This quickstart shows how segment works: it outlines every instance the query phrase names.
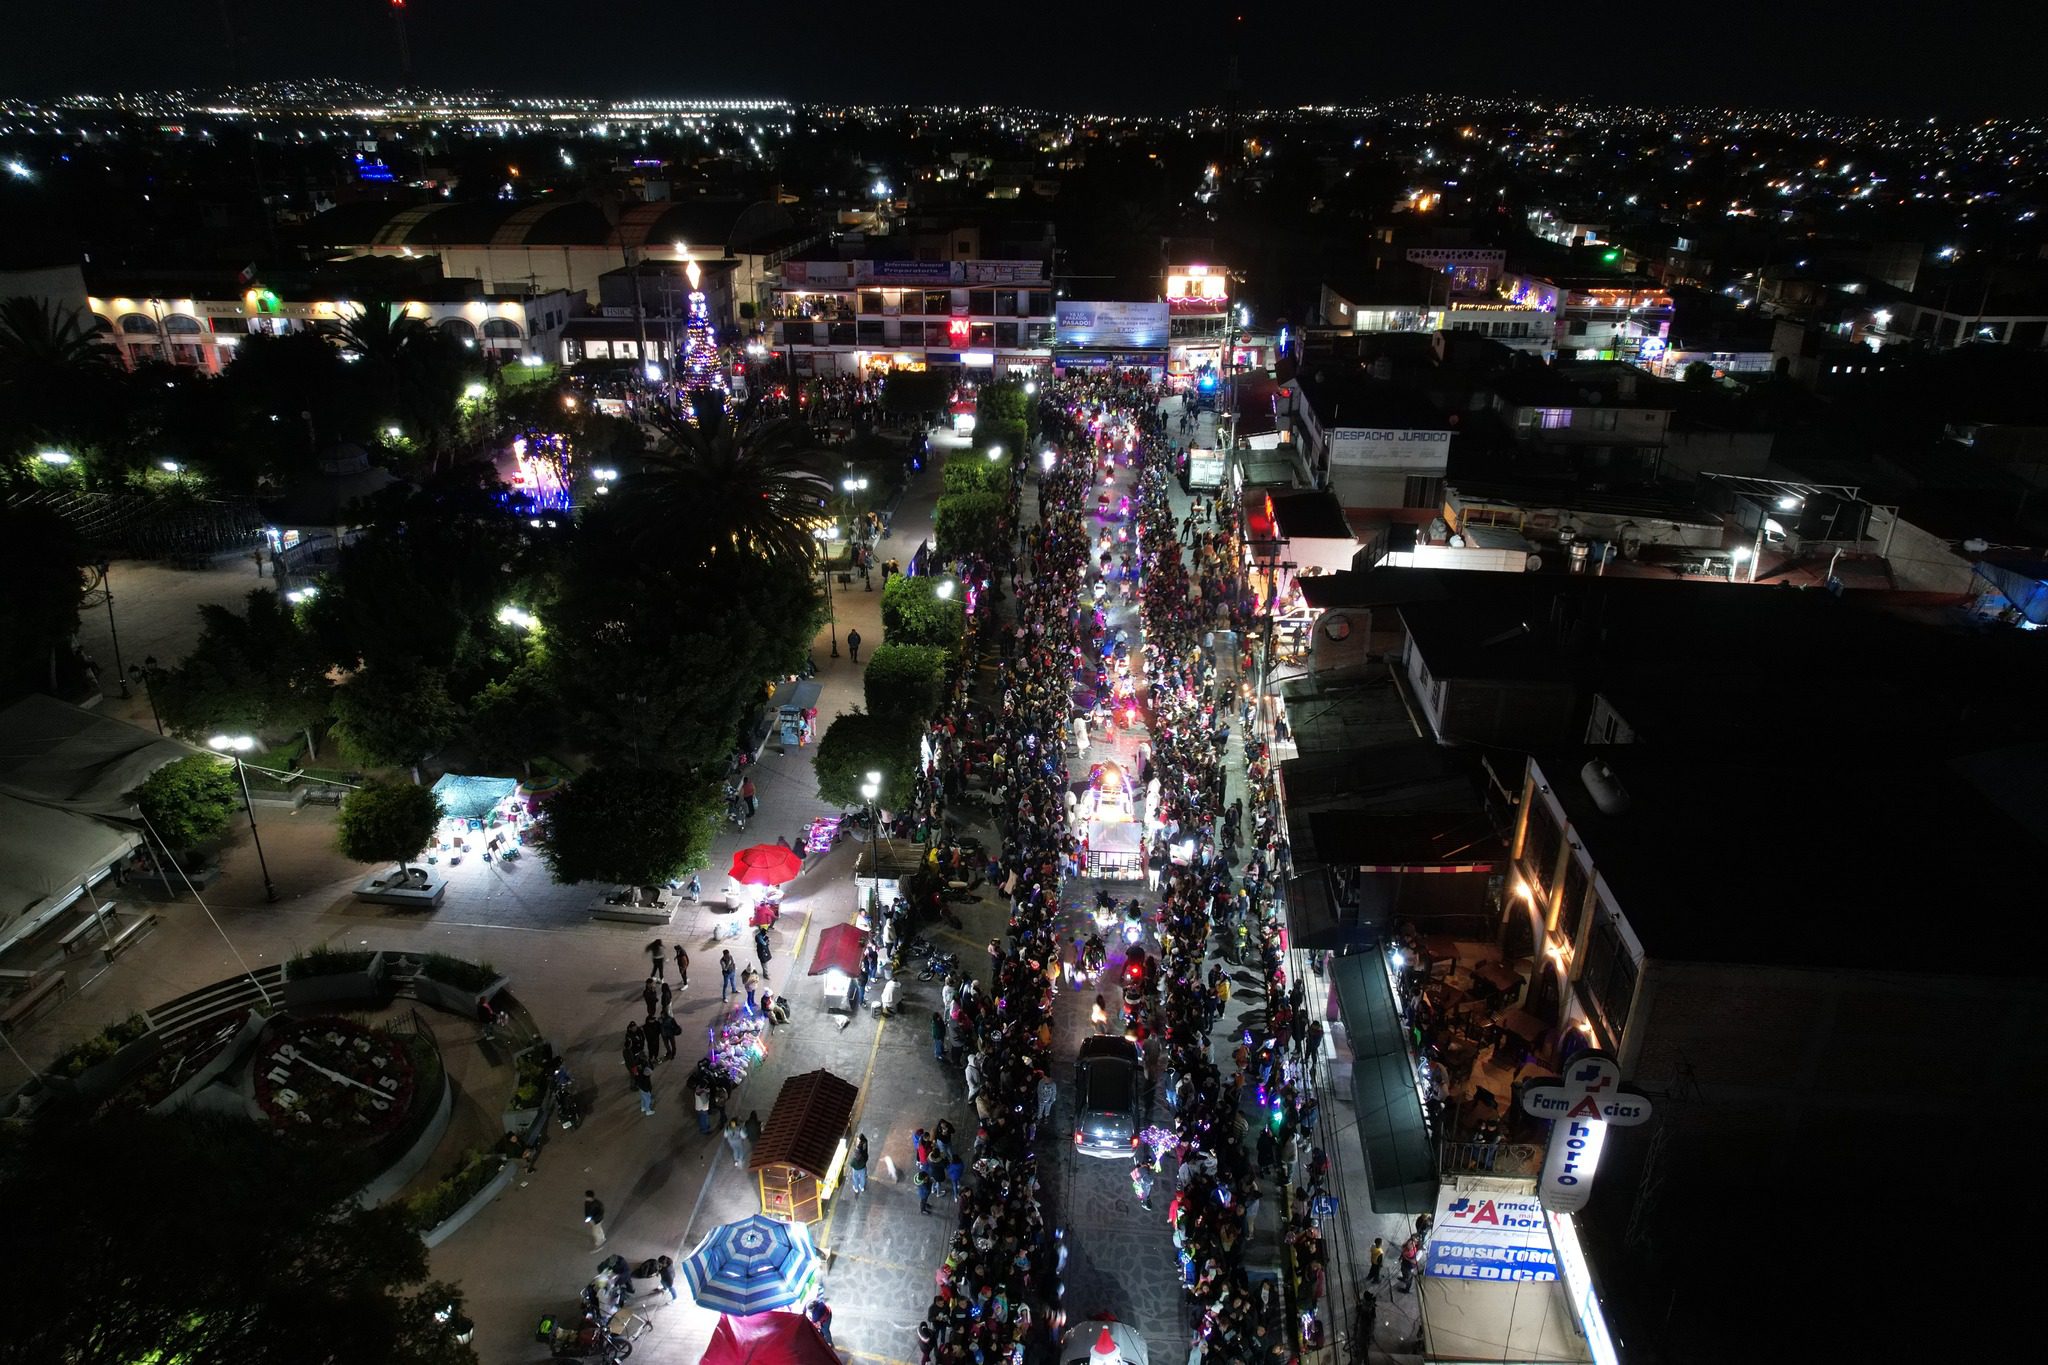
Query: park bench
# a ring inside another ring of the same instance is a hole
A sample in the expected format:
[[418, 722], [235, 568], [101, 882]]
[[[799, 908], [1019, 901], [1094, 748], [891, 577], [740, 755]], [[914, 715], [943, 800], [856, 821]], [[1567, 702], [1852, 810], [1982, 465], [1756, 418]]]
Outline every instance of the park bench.
[[117, 919], [114, 905], [108, 903], [100, 906], [96, 912], [88, 914], [78, 923], [64, 933], [59, 940], [61, 951], [67, 957], [87, 945], [89, 940], [95, 933], [107, 938], [113, 932], [112, 923]]
[[144, 912], [116, 931], [112, 939], [100, 948], [106, 961], [111, 963], [119, 953], [149, 930], [158, 920], [156, 912]]
[[67, 983], [66, 974], [60, 971], [43, 976], [39, 973], [30, 975], [42, 977], [26, 989], [8, 998], [0, 1008], [0, 1031], [8, 1031], [18, 1024], [25, 1022], [45, 1003], [53, 997], [61, 997]]

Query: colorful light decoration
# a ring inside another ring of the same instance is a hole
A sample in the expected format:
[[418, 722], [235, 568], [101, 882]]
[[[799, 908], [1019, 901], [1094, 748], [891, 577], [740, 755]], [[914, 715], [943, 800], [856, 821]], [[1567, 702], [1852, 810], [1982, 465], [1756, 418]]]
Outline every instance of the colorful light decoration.
[[529, 512], [567, 512], [573, 507], [574, 454], [566, 437], [556, 433], [530, 431], [512, 442], [512, 451], [517, 469], [513, 479], [515, 494], [524, 499]]
[[690, 286], [687, 302], [688, 311], [685, 326], [685, 344], [677, 379], [684, 390], [692, 415], [698, 416], [699, 395], [712, 394], [721, 409], [729, 404], [730, 384], [720, 362], [717, 344], [709, 316], [707, 299], [701, 288], [701, 270], [695, 261], [686, 263], [686, 273]]

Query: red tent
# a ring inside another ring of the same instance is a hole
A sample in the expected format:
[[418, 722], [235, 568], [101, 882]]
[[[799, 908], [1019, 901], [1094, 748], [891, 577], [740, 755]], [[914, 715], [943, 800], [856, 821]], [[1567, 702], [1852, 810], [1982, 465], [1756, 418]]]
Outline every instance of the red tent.
[[866, 936], [858, 927], [850, 923], [843, 923], [826, 928], [821, 934], [809, 975], [816, 975], [835, 969], [848, 977], [859, 974]]
[[699, 1365], [842, 1365], [836, 1353], [827, 1346], [810, 1320], [799, 1313], [770, 1312], [736, 1318], [722, 1315]]

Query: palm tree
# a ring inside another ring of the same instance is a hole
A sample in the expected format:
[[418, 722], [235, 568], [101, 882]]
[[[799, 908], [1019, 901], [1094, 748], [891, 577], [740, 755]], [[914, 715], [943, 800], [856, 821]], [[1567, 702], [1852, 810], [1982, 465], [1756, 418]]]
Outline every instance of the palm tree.
[[438, 468], [443, 442], [455, 422], [457, 397], [464, 381], [464, 363], [452, 338], [407, 313], [402, 305], [382, 302], [356, 306], [334, 334], [345, 356], [355, 357], [361, 377], [389, 416], [398, 418], [405, 433], [418, 443], [434, 467]]
[[658, 410], [651, 419], [662, 440], [642, 458], [643, 468], [620, 482], [614, 505], [637, 546], [660, 544], [681, 549], [706, 564], [752, 557], [783, 562], [811, 562], [819, 547], [812, 533], [831, 494], [830, 484], [815, 468], [816, 447], [808, 425], [794, 418], [757, 419], [750, 410], [735, 417], [720, 404], [701, 402], [694, 418], [680, 411]]
[[119, 374], [114, 353], [80, 317], [32, 297], [19, 296], [0, 300], [0, 423], [17, 442], [62, 442], [95, 437], [112, 405], [105, 401]]

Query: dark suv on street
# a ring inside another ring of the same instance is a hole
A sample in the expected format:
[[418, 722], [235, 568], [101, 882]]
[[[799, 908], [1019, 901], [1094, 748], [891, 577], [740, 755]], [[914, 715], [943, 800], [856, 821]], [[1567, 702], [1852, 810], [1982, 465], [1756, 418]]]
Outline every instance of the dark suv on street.
[[1115, 1158], [1129, 1157], [1140, 1120], [1138, 1110], [1141, 1093], [1140, 1059], [1136, 1045], [1123, 1037], [1094, 1035], [1082, 1043], [1077, 1064], [1075, 1138], [1076, 1150], [1085, 1155]]

